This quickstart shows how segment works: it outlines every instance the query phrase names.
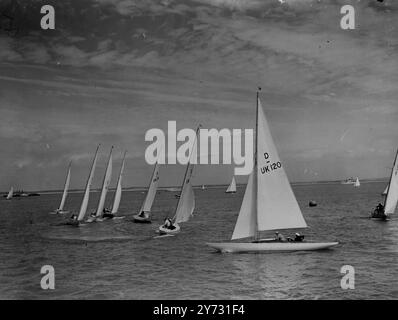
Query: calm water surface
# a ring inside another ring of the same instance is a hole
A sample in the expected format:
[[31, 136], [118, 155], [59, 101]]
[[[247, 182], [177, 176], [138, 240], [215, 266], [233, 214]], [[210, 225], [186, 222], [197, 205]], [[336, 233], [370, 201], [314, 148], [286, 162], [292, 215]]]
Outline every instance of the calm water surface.
[[[131, 221], [144, 196], [143, 192], [124, 192], [119, 214], [126, 215], [125, 219], [93, 224], [79, 228], [58, 225], [65, 217], [48, 214], [59, 205], [60, 195], [55, 194], [7, 201], [0, 198], [0, 298], [5, 299], [356, 299], [398, 299], [398, 215], [394, 216], [388, 223], [377, 222], [366, 219], [371, 208], [381, 200], [380, 192], [384, 189], [386, 183], [362, 183], [360, 188], [355, 188], [350, 185], [330, 184], [297, 185], [293, 188], [309, 228], [304, 232], [307, 239], [326, 241], [339, 241], [340, 245], [331, 250], [315, 252], [258, 254], [219, 254], [204, 244], [209, 241], [220, 241], [230, 239], [243, 195], [244, 187], [240, 187], [237, 194], [225, 194], [223, 189], [195, 190], [196, 200], [195, 216], [187, 223], [183, 224], [181, 233], [173, 237], [154, 239], [155, 231], [168, 213], [171, 217], [176, 201], [173, 192], [159, 191], [153, 209], [154, 223], [146, 225], [135, 224]], [[342, 290], [340, 286], [340, 268], [347, 263], [355, 267], [355, 290]], [[55, 290], [44, 290], [40, 289], [41, 267], [48, 264], [55, 267]], [[69, 194], [66, 207], [77, 211], [83, 194]], [[89, 208], [95, 208], [99, 193], [92, 193]], [[318, 207], [308, 207], [308, 200], [317, 200]], [[286, 231], [287, 236], [294, 231]]]

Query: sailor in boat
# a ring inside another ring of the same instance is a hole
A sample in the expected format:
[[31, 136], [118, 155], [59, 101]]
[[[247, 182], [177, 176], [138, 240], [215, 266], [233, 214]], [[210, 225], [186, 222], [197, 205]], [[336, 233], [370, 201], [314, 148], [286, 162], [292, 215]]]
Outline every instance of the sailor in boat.
[[384, 207], [380, 202], [376, 207], [373, 213], [373, 217], [384, 217], [385, 215], [384, 211]]
[[149, 218], [149, 214], [146, 212], [142, 210], [138, 215], [140, 218], [148, 219]]
[[114, 214], [112, 214], [110, 209], [106, 208], [104, 208], [103, 211], [102, 218], [112, 219], [114, 216]]
[[65, 223], [68, 225], [77, 225], [79, 224], [78, 220], [78, 216], [76, 214], [72, 214], [69, 221]]
[[170, 230], [174, 230], [176, 228], [173, 224], [171, 220], [172, 219], [166, 218], [163, 226], [162, 227]]
[[279, 242], [287, 242], [287, 240], [284, 235], [280, 233], [277, 230], [275, 233], [276, 236], [275, 240]]
[[298, 234], [300, 233], [295, 233], [295, 237], [293, 241], [296, 242], [302, 242], [304, 239], [304, 235]]
[[90, 215], [91, 218], [96, 218], [96, 212], [92, 212]]

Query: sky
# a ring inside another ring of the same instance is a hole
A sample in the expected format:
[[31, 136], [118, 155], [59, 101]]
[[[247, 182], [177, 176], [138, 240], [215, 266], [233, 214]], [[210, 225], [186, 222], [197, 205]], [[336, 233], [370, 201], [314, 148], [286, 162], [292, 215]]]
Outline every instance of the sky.
[[[144, 140], [146, 131], [153, 128], [167, 129], [167, 121], [177, 121], [177, 129], [194, 128], [200, 123], [206, 128], [246, 129], [255, 126], [255, 94], [257, 87], [261, 87], [261, 100], [276, 145], [290, 181], [341, 180], [354, 175], [364, 179], [384, 178], [388, 176], [398, 144], [398, 29], [398, 2], [391, 0], [260, 0], [45, 0], [0, 0], [0, 190], [7, 190], [11, 186], [28, 190], [62, 189], [68, 163], [73, 160], [71, 188], [83, 188], [88, 175], [90, 163], [97, 144], [102, 143], [93, 187], [100, 186], [110, 146], [114, 145], [114, 172], [118, 172], [123, 150], [128, 150], [124, 178], [124, 186], [147, 186], [152, 169], [144, 160], [145, 149], [150, 144]], [[193, 184], [228, 184], [233, 174], [234, 165], [198, 165], [195, 169]], [[168, 165], [162, 168], [160, 186], [179, 185], [183, 178], [184, 166]], [[40, 9], [45, 3], [55, 7], [55, 30], [41, 30], [40, 25]], [[340, 29], [340, 7], [351, 3], [355, 10], [355, 30]], [[238, 183], [246, 183], [248, 176], [237, 176]], [[117, 184], [115, 174], [111, 186]]]

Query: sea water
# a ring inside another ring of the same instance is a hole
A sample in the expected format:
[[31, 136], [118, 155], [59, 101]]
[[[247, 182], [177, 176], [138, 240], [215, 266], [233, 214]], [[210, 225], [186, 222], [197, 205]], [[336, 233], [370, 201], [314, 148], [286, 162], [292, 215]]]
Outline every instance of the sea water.
[[[309, 228], [301, 231], [309, 240], [326, 241], [340, 241], [339, 245], [330, 250], [305, 252], [256, 254], [221, 254], [206, 246], [206, 242], [222, 241], [230, 239], [240, 207], [245, 186], [238, 186], [238, 193], [226, 194], [224, 188], [195, 189], [196, 206], [193, 218], [180, 226], [182, 230], [177, 236], [154, 239], [155, 231], [167, 216], [172, 217], [176, 205], [175, 192], [158, 191], [153, 208], [153, 224], [134, 224], [131, 217], [137, 213], [145, 194], [141, 192], [123, 192], [120, 213], [124, 219], [94, 223], [78, 228], [60, 225], [68, 216], [50, 215], [60, 202], [61, 194], [44, 194], [39, 197], [15, 198], [10, 201], [0, 198], [0, 298], [5, 299], [360, 299], [398, 299], [398, 213], [388, 223], [368, 220], [370, 210], [382, 200], [380, 193], [385, 189], [385, 183], [365, 182], [358, 188], [337, 183], [294, 185], [293, 189]], [[55, 273], [55, 290], [43, 290], [40, 285], [41, 277], [40, 270], [43, 265], [53, 265]], [[346, 264], [354, 267], [355, 289], [342, 289], [341, 282], [343, 275], [340, 268]], [[82, 197], [82, 193], [73, 193], [68, 196], [65, 209], [78, 211]], [[95, 209], [100, 193], [90, 193], [89, 210]], [[317, 201], [318, 207], [308, 207], [309, 200]], [[294, 234], [294, 230], [282, 232], [287, 236]], [[106, 200], [111, 201], [111, 192]]]

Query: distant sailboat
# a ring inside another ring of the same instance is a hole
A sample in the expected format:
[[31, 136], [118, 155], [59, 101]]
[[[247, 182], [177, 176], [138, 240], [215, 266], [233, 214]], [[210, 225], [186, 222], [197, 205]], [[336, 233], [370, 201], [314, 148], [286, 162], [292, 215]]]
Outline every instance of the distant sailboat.
[[381, 194], [382, 196], [386, 196], [389, 188], [389, 187], [388, 183], [386, 187], [384, 190]]
[[234, 175], [230, 184], [225, 192], [226, 193], [235, 193], [236, 191], [236, 183]]
[[6, 200], [11, 200], [13, 196], [13, 187], [11, 187], [8, 194], [6, 198]]
[[151, 178], [147, 192], [144, 200], [138, 214], [133, 216], [134, 220], [132, 221], [139, 223], [151, 223], [151, 221], [150, 217], [152, 205], [154, 201], [157, 190], [159, 178], [159, 164], [160, 163], [156, 162]]
[[174, 216], [171, 220], [167, 218], [164, 225], [160, 226], [158, 231], [161, 235], [168, 234], [174, 234], [180, 231], [179, 223], [186, 222], [189, 220], [193, 213], [195, 206], [195, 200], [194, 193], [191, 181], [194, 165], [192, 162], [192, 157], [193, 153], [196, 157], [196, 149], [197, 139], [200, 127], [200, 125], [196, 131], [196, 135], [195, 139], [190, 156], [189, 161], [187, 164], [183, 182], [181, 188], [180, 197], [178, 201]]
[[289, 241], [278, 241], [274, 239], [259, 239], [259, 231], [286, 229], [306, 228], [307, 226], [280, 160], [275, 146], [257, 92], [256, 121], [256, 139], [254, 157], [254, 168], [249, 177], [239, 214], [232, 236], [232, 240], [253, 237], [255, 241], [249, 242], [238, 242], [206, 243], [211, 247], [221, 252], [259, 252], [313, 250], [324, 249], [338, 244], [337, 242], [321, 243], [303, 241], [303, 236], [297, 235], [298, 239]]
[[203, 190], [205, 190], [205, 186], [203, 184], [201, 188]]
[[84, 194], [81, 205], [80, 210], [78, 215], [73, 214], [71, 218], [67, 223], [68, 225], [79, 226], [84, 219], [86, 213], [89, 200], [89, 197], [90, 189], [94, 175], [96, 163], [97, 162], [98, 152], [100, 145], [98, 145], [95, 154], [94, 158], [92, 162], [89, 175], [87, 181]]
[[101, 192], [99, 200], [97, 209], [95, 213], [93, 212], [87, 220], [87, 222], [94, 222], [97, 218], [101, 217], [104, 212], [104, 208], [106, 197], [109, 187], [111, 181], [112, 173], [112, 155], [113, 147], [112, 145], [109, 155], [107, 163], [106, 169], [103, 180]]
[[67, 173], [65, 181], [64, 188], [61, 201], [59, 208], [54, 211], [53, 213], [56, 214], [62, 214], [69, 213], [69, 211], [65, 211], [64, 208], [65, 203], [69, 187], [70, 183], [71, 166], [71, 162], [70, 161], [67, 171]]
[[360, 182], [358, 177], [357, 176], [354, 184], [354, 187], [360, 187]]
[[398, 199], [398, 160], [397, 162], [398, 154], [398, 149], [394, 161], [393, 167], [390, 175], [390, 179], [386, 189], [387, 191], [384, 201], [383, 205], [379, 204], [376, 208], [371, 214], [371, 218], [375, 220], [381, 220], [385, 221], [389, 219], [389, 215], [394, 213], [397, 205]]

